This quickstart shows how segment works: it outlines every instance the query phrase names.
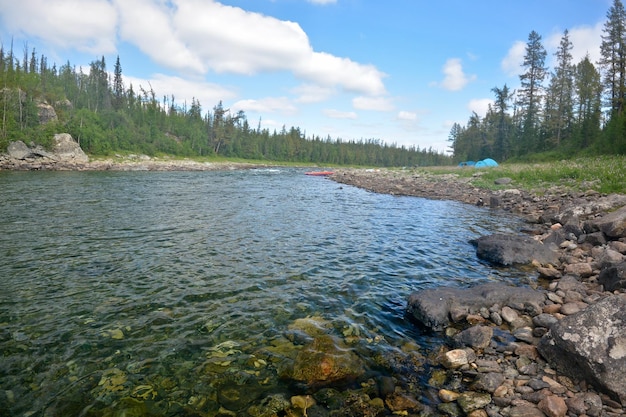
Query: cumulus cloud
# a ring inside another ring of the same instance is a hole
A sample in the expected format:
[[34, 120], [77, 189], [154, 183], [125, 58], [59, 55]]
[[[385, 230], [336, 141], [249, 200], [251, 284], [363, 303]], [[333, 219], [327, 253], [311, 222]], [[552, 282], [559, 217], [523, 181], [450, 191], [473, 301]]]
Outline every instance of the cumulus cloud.
[[394, 110], [394, 106], [391, 100], [387, 97], [368, 97], [361, 96], [353, 98], [352, 103], [354, 108], [360, 110], [390, 111]]
[[341, 111], [333, 109], [325, 109], [324, 111], [323, 109], [323, 114], [330, 118], [337, 119], [351, 119], [353, 120], [358, 118], [357, 114], [354, 112]]
[[[569, 30], [569, 38], [573, 47], [571, 52], [574, 64], [578, 64], [588, 53], [591, 62], [597, 62], [600, 58], [600, 45], [601, 45], [604, 22], [599, 22], [592, 26], [585, 25], [576, 27]], [[553, 54], [558, 48], [562, 38], [563, 31], [554, 33], [547, 38], [545, 44], [546, 49], [552, 54], [548, 60], [549, 66], [554, 66], [556, 60]]]
[[119, 15], [120, 36], [125, 40], [134, 44], [156, 62], [173, 69], [201, 73], [206, 71], [206, 67], [196, 52], [190, 49], [177, 35], [177, 29], [167, 6], [155, 3], [151, 0], [135, 0], [131, 2], [122, 0], [115, 0]]
[[447, 60], [443, 67], [444, 79], [441, 83], [441, 87], [449, 91], [457, 91], [461, 90], [470, 82], [476, 79], [475, 75], [468, 76], [463, 71], [461, 59], [456, 58], [452, 58]]
[[301, 103], [315, 103], [324, 101], [330, 97], [335, 94], [335, 90], [332, 88], [321, 86], [314, 84], [303, 84], [292, 89], [289, 91], [297, 96], [294, 102]]
[[501, 67], [505, 74], [509, 76], [515, 76], [521, 74], [521, 65], [523, 64], [526, 46], [526, 42], [522, 41], [516, 41], [511, 47], [508, 52], [505, 58], [501, 62]]
[[76, 48], [87, 53], [106, 54], [115, 52], [117, 14], [115, 8], [106, 0], [0, 0], [1, 17], [6, 30], [15, 33], [24, 33], [41, 39], [52, 44], [65, 48]]
[[397, 119], [403, 121], [416, 121], [417, 119], [417, 114], [413, 112], [405, 111], [400, 111], [397, 116]]
[[[209, 72], [252, 75], [264, 72], [290, 72], [302, 81], [364, 95], [385, 95], [386, 91], [383, 81], [386, 75], [372, 65], [358, 63], [348, 58], [314, 50], [307, 35], [298, 23], [280, 19], [220, 3], [214, 0], [53, 0], [0, 0], [7, 29], [37, 36], [68, 48], [78, 48], [98, 54], [114, 53], [117, 37], [136, 46], [156, 63], [187, 75], [203, 75]], [[317, 4], [329, 3], [329, 1], [316, 0]]]
[[484, 117], [488, 110], [490, 105], [493, 106], [494, 100], [487, 98], [480, 99], [471, 99], [467, 106], [467, 109], [478, 114], [479, 116]]

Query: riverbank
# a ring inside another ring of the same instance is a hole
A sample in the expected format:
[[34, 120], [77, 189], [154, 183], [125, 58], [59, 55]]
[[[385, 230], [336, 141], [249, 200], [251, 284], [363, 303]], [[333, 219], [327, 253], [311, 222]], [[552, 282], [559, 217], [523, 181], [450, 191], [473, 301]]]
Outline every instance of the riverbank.
[[[540, 263], [529, 258], [528, 293], [504, 286], [462, 290], [438, 289], [413, 294], [408, 301], [406, 313], [421, 325], [443, 334], [445, 345], [433, 360], [435, 367], [430, 375], [428, 391], [438, 412], [444, 415], [501, 416], [546, 416], [585, 415], [598, 416], [623, 415], [626, 390], [623, 355], [610, 355], [616, 340], [625, 340], [626, 333], [618, 317], [626, 304], [624, 289], [626, 250], [626, 194], [605, 195], [593, 190], [577, 191], [562, 185], [551, 184], [539, 193], [518, 188], [510, 178], [497, 179], [493, 190], [475, 186], [473, 181], [481, 177], [481, 171], [470, 177], [413, 170], [383, 170], [339, 170], [332, 176], [333, 180], [379, 193], [451, 200], [518, 214], [526, 219], [527, 225], [521, 232], [555, 253], [554, 261]], [[508, 248], [497, 247], [497, 256], [501, 256]]]

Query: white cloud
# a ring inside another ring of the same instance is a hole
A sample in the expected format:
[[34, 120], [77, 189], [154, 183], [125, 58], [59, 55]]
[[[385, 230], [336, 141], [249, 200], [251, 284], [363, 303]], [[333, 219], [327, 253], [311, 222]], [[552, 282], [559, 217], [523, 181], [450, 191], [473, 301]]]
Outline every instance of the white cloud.
[[[99, 55], [115, 52], [117, 37], [136, 46], [156, 63], [187, 75], [203, 75], [210, 72], [252, 75], [264, 72], [290, 72], [296, 77], [306, 82], [329, 88], [335, 88], [366, 95], [381, 95], [387, 93], [383, 81], [386, 75], [372, 65], [358, 63], [348, 58], [314, 50], [307, 35], [299, 24], [220, 3], [213, 0], [0, 0], [5, 28], [36, 36], [66, 48], [79, 48]], [[316, 4], [324, 4], [330, 1], [316, 0]]]
[[484, 98], [482, 99], [473, 99], [468, 103], [467, 107], [470, 112], [476, 112], [479, 116], [484, 117], [488, 110], [490, 105], [493, 106], [493, 100], [488, 98]]
[[315, 103], [324, 101], [333, 95], [335, 92], [334, 88], [325, 87], [314, 84], [304, 84], [291, 89], [291, 93], [292, 93], [298, 96], [295, 100], [298, 103]]
[[462, 89], [470, 82], [476, 79], [476, 75], [467, 76], [463, 71], [461, 59], [456, 58], [452, 58], [447, 60], [443, 67], [444, 79], [441, 83], [441, 87], [450, 91], [458, 91]]
[[177, 37], [177, 30], [167, 7], [162, 4], [156, 4], [151, 0], [135, 0], [131, 2], [123, 0], [115, 0], [120, 15], [120, 37], [136, 45], [145, 53], [158, 63], [177, 70], [199, 73], [206, 71], [206, 67], [198, 55], [187, 46], [184, 41]]
[[54, 2], [47, 0], [0, 0], [1, 17], [6, 30], [17, 33], [22, 32], [39, 38], [45, 41], [64, 48], [75, 48], [89, 53], [100, 54], [115, 53], [116, 27], [117, 14], [114, 7], [107, 0], [58, 0]]
[[236, 112], [242, 110], [245, 112], [254, 112], [263, 114], [272, 113], [280, 113], [289, 115], [297, 113], [297, 109], [287, 97], [269, 97], [258, 100], [253, 99], [239, 100], [231, 106], [231, 110]]
[[407, 121], [416, 121], [417, 119], [417, 114], [413, 112], [405, 111], [401, 111], [397, 114], [397, 118], [398, 120]]
[[[226, 72], [250, 75], [265, 71], [292, 71], [296, 77], [327, 87], [337, 86], [345, 90], [367, 94], [381, 94], [385, 92], [383, 81], [384, 74], [371, 65], [363, 65], [346, 58], [337, 57], [323, 52], [315, 52], [309, 42], [308, 36], [297, 23], [278, 19], [257, 13], [249, 12], [237, 7], [227, 6], [214, 1], [200, 0], [173, 0], [176, 6], [172, 20], [175, 27], [174, 35], [193, 52], [204, 65], [217, 72]], [[168, 59], [167, 55], [161, 58]]]
[[337, 119], [353, 119], [353, 120], [358, 118], [357, 114], [355, 112], [351, 112], [341, 111], [333, 109], [325, 109], [324, 111], [323, 109], [323, 114], [330, 118]]
[[309, 3], [321, 5], [333, 4], [337, 3], [337, 0], [307, 0]]
[[310, 53], [294, 64], [293, 69], [296, 75], [321, 85], [328, 86], [340, 85], [345, 91], [374, 95], [380, 95], [386, 92], [382, 79], [386, 76], [372, 65], [365, 65], [354, 62], [347, 58], [336, 57], [327, 53], [310, 51]]
[[[588, 53], [591, 62], [596, 63], [600, 58], [600, 45], [601, 45], [604, 22], [599, 22], [592, 26], [585, 25], [572, 28], [569, 32], [569, 37], [573, 47], [571, 52], [573, 60], [573, 64], [578, 64]], [[549, 36], [546, 41], [545, 46], [551, 55], [548, 60], [548, 65], [553, 67], [556, 59], [553, 54], [558, 48], [563, 35], [563, 31], [556, 32]]]
[[509, 50], [506, 57], [501, 61], [501, 67], [505, 74], [509, 76], [515, 76], [521, 74], [521, 65], [523, 64], [526, 46], [526, 42], [522, 41], [516, 41]]
[[353, 98], [352, 103], [354, 108], [360, 110], [388, 111], [392, 111], [394, 108], [394, 106], [390, 99], [386, 97], [368, 97], [360, 96]]

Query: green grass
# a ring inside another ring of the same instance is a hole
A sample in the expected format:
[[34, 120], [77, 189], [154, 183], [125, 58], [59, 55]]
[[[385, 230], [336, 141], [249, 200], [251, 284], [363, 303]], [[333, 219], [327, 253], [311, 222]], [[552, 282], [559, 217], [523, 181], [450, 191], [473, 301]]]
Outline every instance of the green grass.
[[[443, 167], [423, 168], [419, 170], [433, 175], [453, 173], [462, 177], [472, 178], [472, 182], [475, 186], [494, 190], [515, 187], [541, 194], [552, 187], [559, 187], [565, 190], [583, 191], [594, 190], [601, 193], [619, 193], [626, 194], [626, 156], [602, 156], [598, 157], [584, 157], [552, 162], [503, 164], [498, 167], [478, 169], [470, 167]], [[493, 180], [507, 176], [512, 179], [512, 184], [506, 185], [495, 185]]]

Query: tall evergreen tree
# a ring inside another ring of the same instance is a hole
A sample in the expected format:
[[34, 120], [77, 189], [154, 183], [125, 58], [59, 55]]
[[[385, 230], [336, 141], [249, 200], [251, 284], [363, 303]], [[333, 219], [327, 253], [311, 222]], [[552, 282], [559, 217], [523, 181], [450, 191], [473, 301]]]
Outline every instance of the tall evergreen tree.
[[513, 94], [505, 83], [502, 89], [496, 87], [492, 88], [492, 91], [495, 95], [495, 100], [494, 105], [497, 118], [495, 129], [494, 145], [493, 152], [493, 157], [499, 160], [507, 160], [511, 152], [510, 140], [511, 134], [513, 130], [513, 126], [510, 115], [508, 113], [509, 105]]
[[576, 65], [575, 78], [575, 95], [576, 99], [575, 130], [575, 134], [576, 140], [574, 144], [579, 149], [584, 149], [591, 145], [598, 137], [600, 133], [601, 109], [601, 101], [602, 89], [601, 76], [587, 55], [581, 62]]
[[548, 136], [549, 141], [558, 147], [563, 139], [567, 137], [568, 130], [571, 126], [573, 115], [573, 99], [574, 67], [572, 63], [573, 58], [571, 52], [573, 46], [569, 38], [569, 31], [565, 30], [555, 55], [556, 59], [556, 67], [553, 74], [552, 74], [546, 97], [545, 116], [544, 128]]
[[520, 75], [521, 89], [518, 91], [520, 111], [522, 112], [522, 127], [520, 147], [523, 153], [527, 153], [533, 150], [537, 150], [543, 148], [538, 139], [541, 103], [543, 92], [543, 82], [547, 73], [547, 69], [545, 66], [546, 51], [541, 41], [541, 37], [536, 31], [532, 31], [529, 35], [522, 66], [526, 71]]
[[613, 4], [607, 14], [607, 19], [604, 25], [601, 46], [601, 58], [599, 62], [603, 72], [603, 80], [607, 101], [606, 105], [610, 108], [612, 114], [620, 115], [624, 109], [624, 103], [626, 92], [626, 12], [621, 0], [614, 0]]
[[114, 110], [119, 110], [123, 108], [124, 104], [124, 88], [122, 76], [122, 68], [120, 62], [119, 56], [118, 54], [114, 68], [113, 91], [113, 95], [112, 104]]

